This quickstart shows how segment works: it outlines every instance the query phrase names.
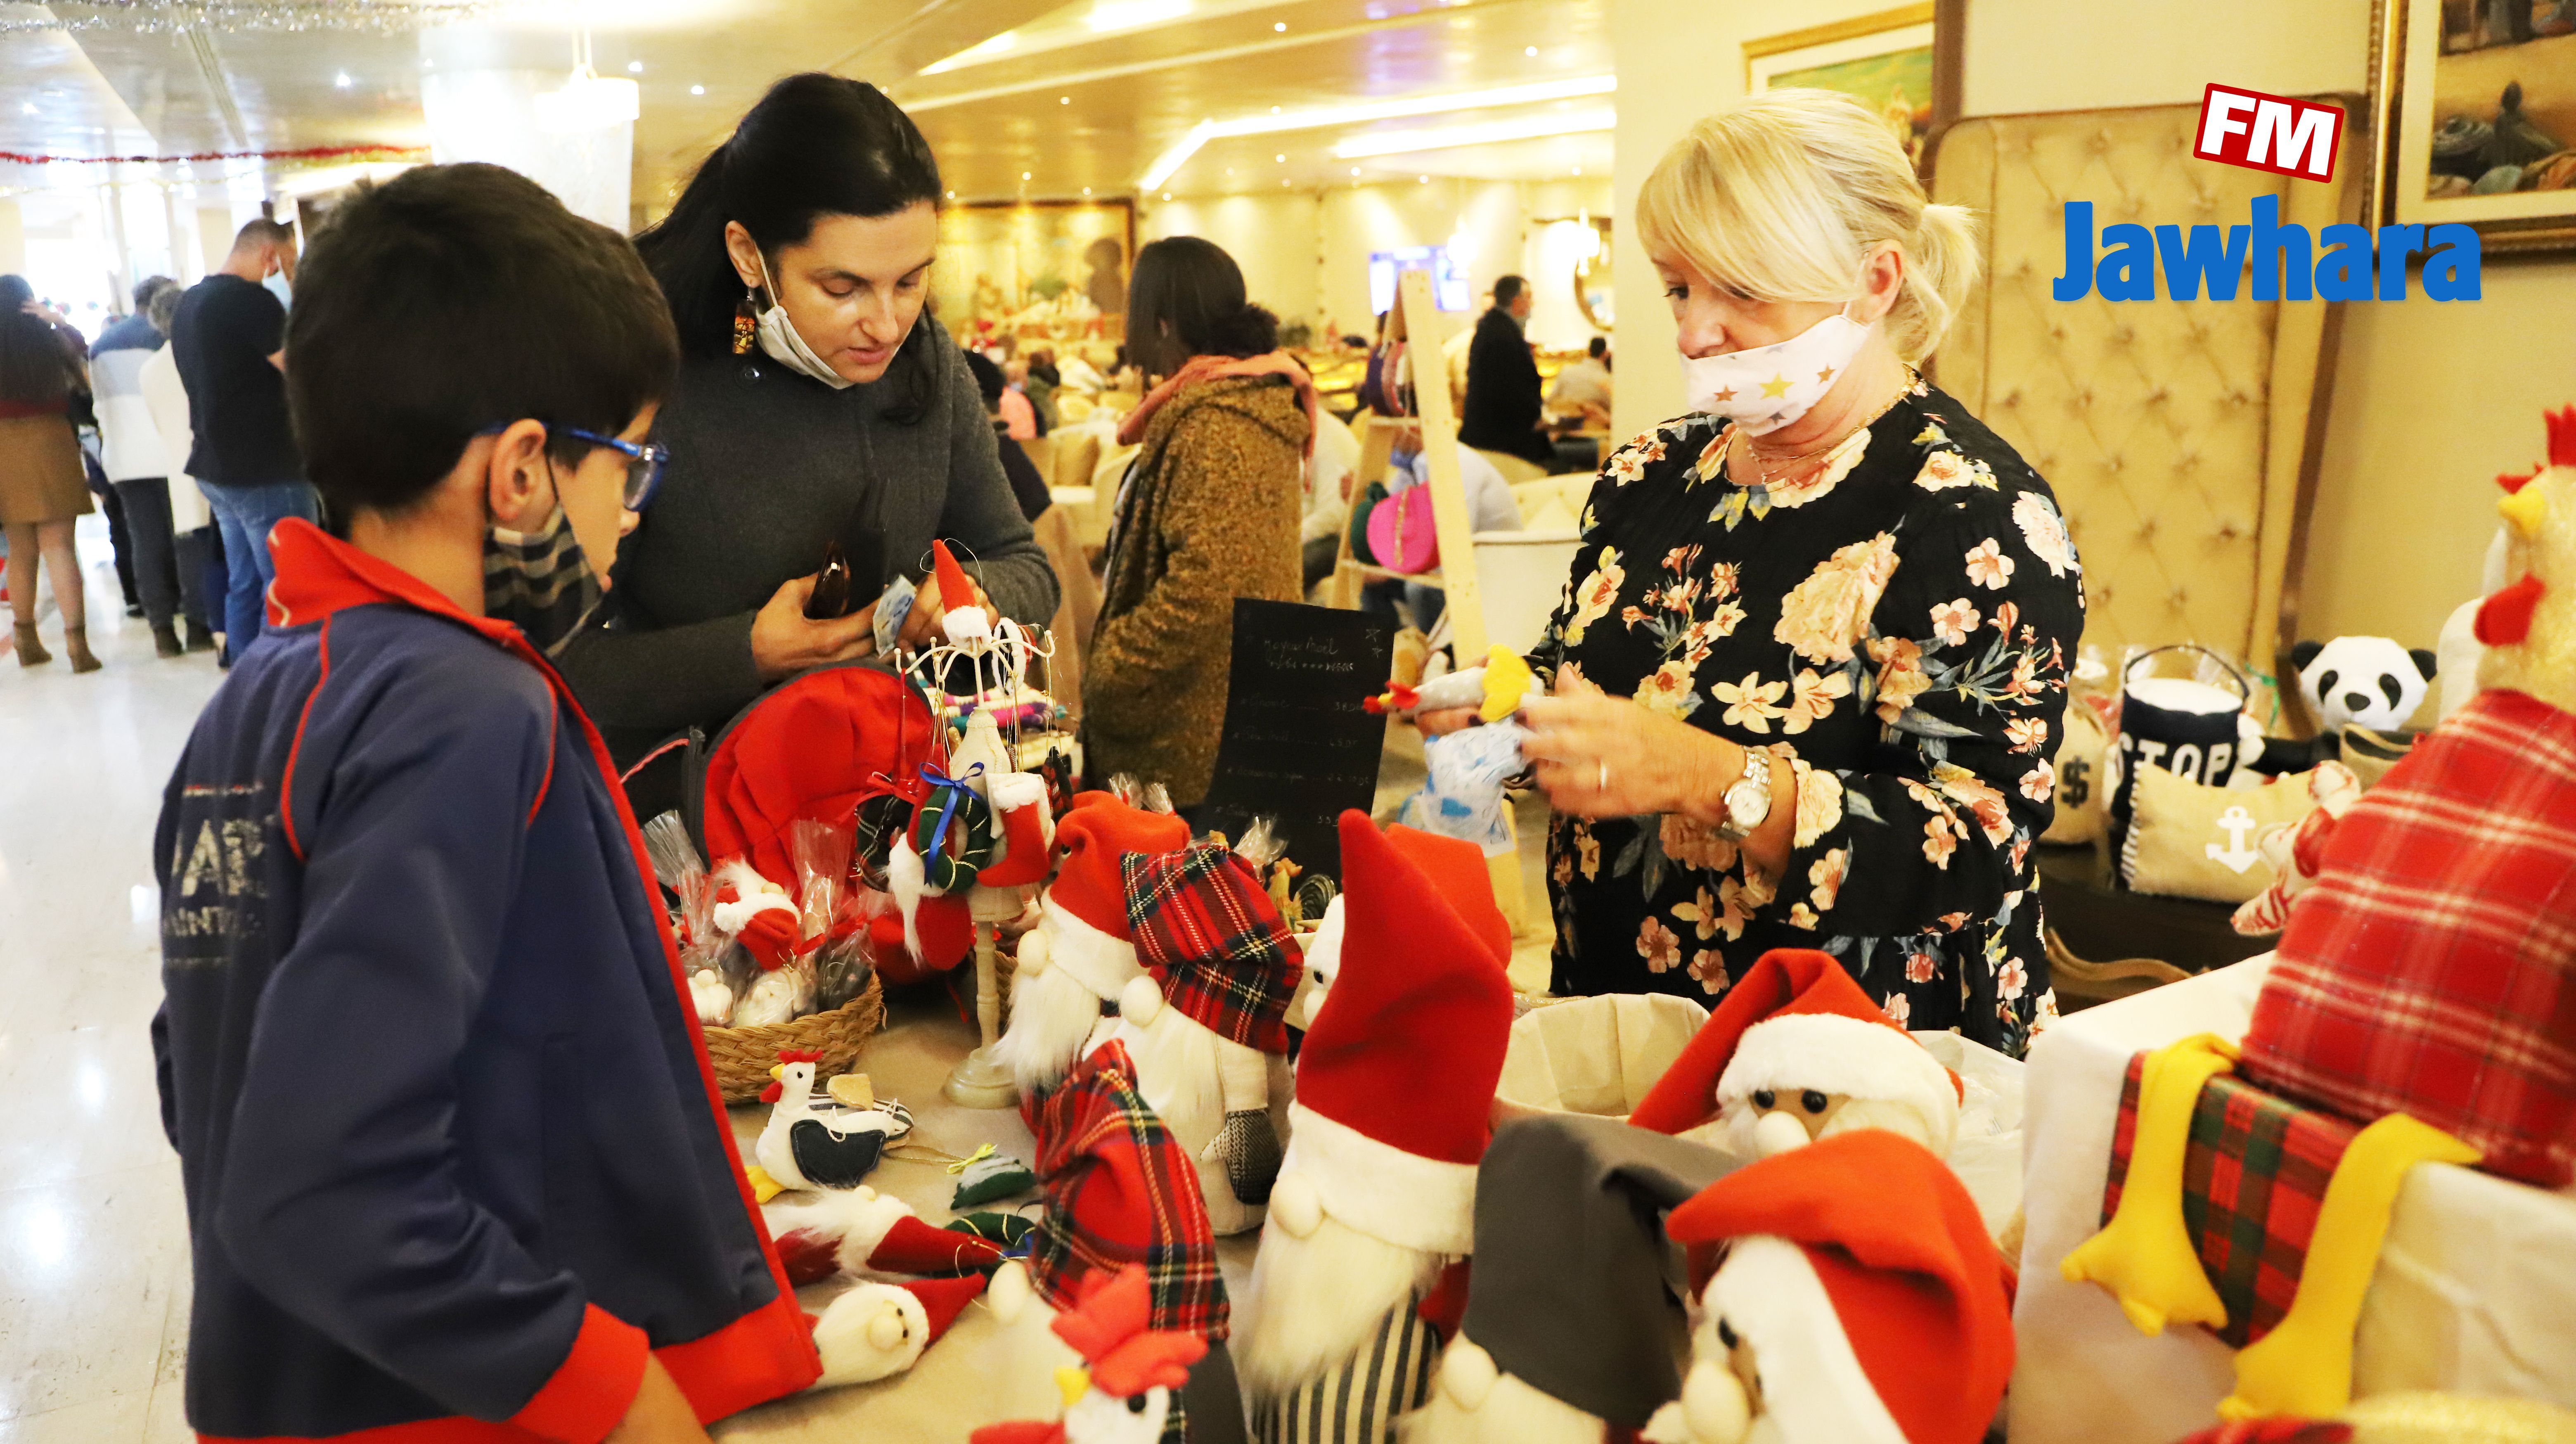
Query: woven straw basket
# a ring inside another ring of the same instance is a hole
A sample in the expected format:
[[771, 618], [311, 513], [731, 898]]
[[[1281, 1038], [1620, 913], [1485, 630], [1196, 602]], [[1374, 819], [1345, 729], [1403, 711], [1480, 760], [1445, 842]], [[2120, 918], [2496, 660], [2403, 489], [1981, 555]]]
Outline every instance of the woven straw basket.
[[770, 1072], [783, 1048], [819, 1051], [817, 1081], [852, 1070], [867, 1040], [884, 1024], [885, 1011], [880, 980], [872, 972], [862, 992], [842, 1007], [779, 1024], [703, 1028], [703, 1034], [719, 1088], [728, 1104], [752, 1101], [773, 1082]]

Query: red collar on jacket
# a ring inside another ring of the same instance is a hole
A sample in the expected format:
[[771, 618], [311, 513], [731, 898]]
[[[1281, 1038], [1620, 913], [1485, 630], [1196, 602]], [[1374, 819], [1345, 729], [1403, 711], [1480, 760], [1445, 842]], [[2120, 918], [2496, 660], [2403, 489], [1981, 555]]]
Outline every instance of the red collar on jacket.
[[316, 623], [347, 607], [384, 603], [405, 605], [464, 625], [515, 654], [534, 662], [540, 658], [515, 623], [470, 615], [413, 574], [331, 536], [309, 522], [294, 517], [278, 523], [267, 540], [277, 574], [267, 596], [266, 618], [270, 627], [283, 628]]

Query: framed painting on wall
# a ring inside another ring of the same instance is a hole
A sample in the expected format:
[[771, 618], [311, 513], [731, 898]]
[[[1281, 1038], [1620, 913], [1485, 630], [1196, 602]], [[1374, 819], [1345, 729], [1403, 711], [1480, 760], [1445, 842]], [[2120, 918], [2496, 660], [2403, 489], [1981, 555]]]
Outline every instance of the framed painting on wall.
[[2369, 195], [2376, 224], [2470, 223], [2487, 251], [2576, 248], [2576, 0], [2377, 0], [2372, 56], [2373, 148]]
[[941, 319], [964, 344], [1056, 344], [1089, 341], [1114, 343], [1122, 338], [1127, 284], [1133, 257], [1134, 212], [1128, 200], [954, 205], [940, 211], [938, 252], [930, 283]]
[[1811, 87], [1848, 94], [1884, 118], [1919, 172], [1927, 161], [1926, 138], [1948, 112], [1945, 103], [1956, 88], [1945, 83], [1945, 48], [1937, 45], [1936, 5], [1928, 1], [1745, 42], [1748, 93], [1787, 87]]

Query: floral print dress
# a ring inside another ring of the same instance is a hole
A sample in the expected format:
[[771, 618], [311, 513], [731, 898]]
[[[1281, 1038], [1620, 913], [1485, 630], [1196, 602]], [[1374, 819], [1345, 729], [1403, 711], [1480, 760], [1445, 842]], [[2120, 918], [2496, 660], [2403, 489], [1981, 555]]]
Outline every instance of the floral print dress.
[[2080, 565], [2049, 487], [2007, 444], [1949, 397], [1917, 379], [1884, 414], [1822, 457], [1768, 485], [1739, 485], [1726, 464], [1730, 427], [1708, 414], [1670, 420], [1615, 452], [1594, 485], [1566, 592], [1530, 660], [1545, 674], [1570, 665], [1591, 683], [1788, 762], [1797, 787], [1793, 850], [1781, 878], [1749, 874], [1733, 845], [1683, 816], [1553, 820], [1549, 841], [1550, 896], [1558, 929], [1553, 985], [1560, 994], [1663, 991], [1712, 1000], [1771, 947], [1813, 947], [1834, 953], [1894, 1020], [1912, 1029], [1952, 1030], [2016, 1056], [2055, 1011], [2042, 945], [2033, 844], [2052, 816], [2053, 754], [2084, 610]]

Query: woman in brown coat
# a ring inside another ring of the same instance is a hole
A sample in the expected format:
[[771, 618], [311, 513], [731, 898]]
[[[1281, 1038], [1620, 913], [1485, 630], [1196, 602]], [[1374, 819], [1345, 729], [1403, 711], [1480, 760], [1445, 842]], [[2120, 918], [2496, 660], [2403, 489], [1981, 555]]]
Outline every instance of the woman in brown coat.
[[87, 646], [83, 589], [72, 535], [76, 517], [92, 510], [81, 453], [68, 416], [73, 393], [86, 390], [85, 351], [76, 332], [36, 305], [28, 283], [16, 275], [0, 276], [0, 524], [5, 524], [9, 545], [8, 589], [15, 626], [15, 649], [22, 667], [51, 660], [38, 638], [35, 606], [40, 557], [51, 570], [54, 593], [63, 618], [66, 648], [75, 672], [95, 671], [100, 664]]
[[1299, 600], [1302, 594], [1299, 532], [1303, 465], [1314, 434], [1314, 391], [1304, 369], [1277, 348], [1276, 317], [1248, 301], [1240, 269], [1220, 247], [1197, 237], [1172, 237], [1142, 248], [1129, 287], [1126, 335], [1129, 354], [1151, 376], [1165, 377], [1121, 427], [1120, 441], [1141, 446], [1119, 489], [1104, 561], [1104, 597], [1081, 687], [1088, 771], [1096, 779], [1122, 772], [1165, 784], [1176, 807], [1195, 807], [1207, 794], [1225, 712], [1234, 599]]

